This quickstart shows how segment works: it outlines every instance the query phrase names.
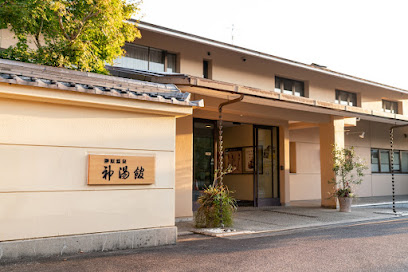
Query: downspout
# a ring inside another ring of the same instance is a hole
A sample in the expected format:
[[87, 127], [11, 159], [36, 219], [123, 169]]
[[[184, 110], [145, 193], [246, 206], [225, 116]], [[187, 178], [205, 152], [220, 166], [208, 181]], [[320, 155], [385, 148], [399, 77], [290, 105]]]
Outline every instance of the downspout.
[[215, 178], [216, 178], [214, 185], [218, 183], [222, 185], [223, 179], [223, 152], [224, 154], [223, 147], [223, 138], [222, 133], [223, 135], [222, 116], [222, 110], [224, 106], [239, 102], [243, 100], [244, 96], [242, 93], [239, 98], [238, 98], [221, 103], [218, 108], [219, 114], [219, 122], [218, 126], [219, 132], [219, 156], [218, 171]]
[[239, 102], [243, 100], [244, 96], [243, 94], [241, 95], [239, 96], [241, 97], [231, 100], [229, 100], [220, 104], [218, 108], [219, 110], [220, 115], [222, 112], [222, 108], [227, 105]]
[[397, 215], [395, 201], [395, 185], [394, 168], [394, 164], [393, 166], [394, 160], [394, 129], [399, 128], [408, 127], [408, 124], [404, 125], [396, 125], [391, 127], [389, 131], [390, 133], [390, 138], [391, 156], [391, 166], [392, 184], [392, 197], [393, 211], [394, 215]]
[[[214, 185], [218, 184], [223, 185], [223, 177], [225, 174], [223, 171], [223, 135], [222, 137], [223, 132], [222, 127], [223, 129], [222, 122], [222, 110], [224, 106], [239, 102], [243, 100], [244, 96], [242, 93], [239, 98], [238, 98], [221, 103], [218, 108], [219, 112], [219, 127], [218, 125], [219, 131], [219, 161], [218, 168], [216, 174]], [[220, 207], [220, 216], [221, 214], [220, 223], [221, 227], [224, 228], [223, 218], [222, 215], [223, 203], [221, 200]]]

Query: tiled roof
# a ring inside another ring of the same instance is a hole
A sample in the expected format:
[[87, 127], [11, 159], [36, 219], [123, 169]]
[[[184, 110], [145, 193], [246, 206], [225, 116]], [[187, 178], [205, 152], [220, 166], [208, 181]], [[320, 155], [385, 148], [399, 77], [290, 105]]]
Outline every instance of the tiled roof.
[[15, 61], [0, 59], [0, 82], [41, 87], [92, 94], [112, 96], [133, 99], [155, 102], [167, 103], [184, 106], [204, 107], [204, 100], [194, 101], [190, 101], [191, 93], [182, 92], [173, 84], [163, 84], [123, 78], [70, 70], [69, 69], [52, 67]]

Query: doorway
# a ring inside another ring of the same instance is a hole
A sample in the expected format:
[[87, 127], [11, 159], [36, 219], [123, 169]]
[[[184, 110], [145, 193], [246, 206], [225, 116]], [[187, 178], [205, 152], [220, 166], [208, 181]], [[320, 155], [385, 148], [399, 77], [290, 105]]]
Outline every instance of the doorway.
[[278, 127], [254, 126], [254, 151], [255, 159], [254, 184], [254, 201], [255, 206], [273, 206], [280, 205], [279, 178], [279, 134]]
[[215, 164], [216, 136], [215, 138], [216, 121], [199, 119], [194, 119], [193, 126], [193, 198], [193, 210], [197, 210], [198, 206], [197, 201], [203, 190], [213, 183]]
[[[270, 206], [280, 205], [279, 178], [279, 132], [278, 127], [253, 125], [254, 124], [242, 124], [237, 122], [223, 121], [224, 129], [223, 135], [224, 145], [224, 166], [229, 165], [233, 166], [235, 170], [224, 177], [224, 182], [234, 194], [239, 206]], [[198, 208], [197, 200], [202, 193], [204, 189], [213, 183], [215, 166], [217, 159], [217, 121], [213, 120], [199, 119], [195, 118], [193, 128], [193, 211]]]

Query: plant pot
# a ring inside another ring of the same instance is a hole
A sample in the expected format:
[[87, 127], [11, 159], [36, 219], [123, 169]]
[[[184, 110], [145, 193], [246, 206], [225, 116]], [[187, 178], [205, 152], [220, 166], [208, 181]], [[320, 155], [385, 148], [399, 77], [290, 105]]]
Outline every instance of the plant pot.
[[352, 197], [338, 197], [340, 208], [340, 212], [351, 212]]

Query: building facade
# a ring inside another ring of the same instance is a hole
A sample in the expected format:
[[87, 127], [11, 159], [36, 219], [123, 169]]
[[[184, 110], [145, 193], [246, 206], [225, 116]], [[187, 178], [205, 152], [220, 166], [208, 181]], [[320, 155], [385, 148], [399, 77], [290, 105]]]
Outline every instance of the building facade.
[[[336, 200], [327, 198], [335, 188], [327, 182], [333, 178], [331, 155], [332, 147], [352, 146], [369, 167], [357, 194], [361, 197], [391, 195], [391, 162], [389, 130], [393, 126], [408, 124], [408, 91], [336, 72], [316, 64], [305, 64], [143, 22], [139, 25], [143, 38], [125, 45], [126, 55], [109, 68], [114, 77], [108, 77], [10, 61], [0, 60], [0, 119], [4, 133], [0, 134], [1, 162], [0, 192], [2, 205], [0, 249], [11, 257], [31, 255], [17, 250], [19, 242], [24, 242], [20, 248], [30, 248], [29, 252], [40, 252], [51, 239], [58, 238], [54, 246], [55, 252], [70, 252], [100, 250], [175, 243], [175, 218], [191, 218], [200, 192], [212, 182], [217, 160], [219, 115], [222, 108], [224, 152], [225, 163], [237, 168], [223, 180], [242, 206], [290, 205], [290, 201], [320, 199], [323, 207], [336, 208]], [[107, 184], [100, 186], [89, 184], [92, 155], [116, 156], [120, 164], [135, 157], [154, 157], [152, 184]], [[394, 137], [394, 163], [396, 194], [408, 194], [408, 129], [397, 128]], [[0, 30], [0, 49], [14, 44], [10, 31]], [[109, 237], [111, 247], [104, 248]]]
[[[331, 146], [352, 146], [369, 167], [362, 184], [356, 191], [360, 197], [391, 195], [391, 175], [389, 130], [391, 126], [407, 124], [408, 91], [333, 71], [316, 64], [309, 65], [293, 61], [142, 22], [138, 25], [144, 38], [124, 47], [127, 52], [126, 58], [120, 59], [111, 70], [116, 75], [163, 83], [175, 83], [181, 90], [192, 93], [194, 99], [204, 99], [205, 107], [193, 110], [193, 116], [177, 119], [176, 157], [176, 217], [192, 217], [195, 201], [201, 190], [212, 182], [213, 172], [217, 158], [217, 132], [218, 108], [221, 103], [242, 97], [242, 101], [223, 107], [225, 156], [237, 167], [236, 171], [225, 178], [225, 182], [234, 193], [241, 205], [290, 205], [290, 201], [300, 200], [321, 199], [323, 206], [336, 207], [335, 200], [327, 199], [333, 188], [326, 182], [332, 178], [331, 165]], [[408, 157], [407, 128], [395, 129], [395, 156], [394, 163], [396, 194], [408, 194]]]

